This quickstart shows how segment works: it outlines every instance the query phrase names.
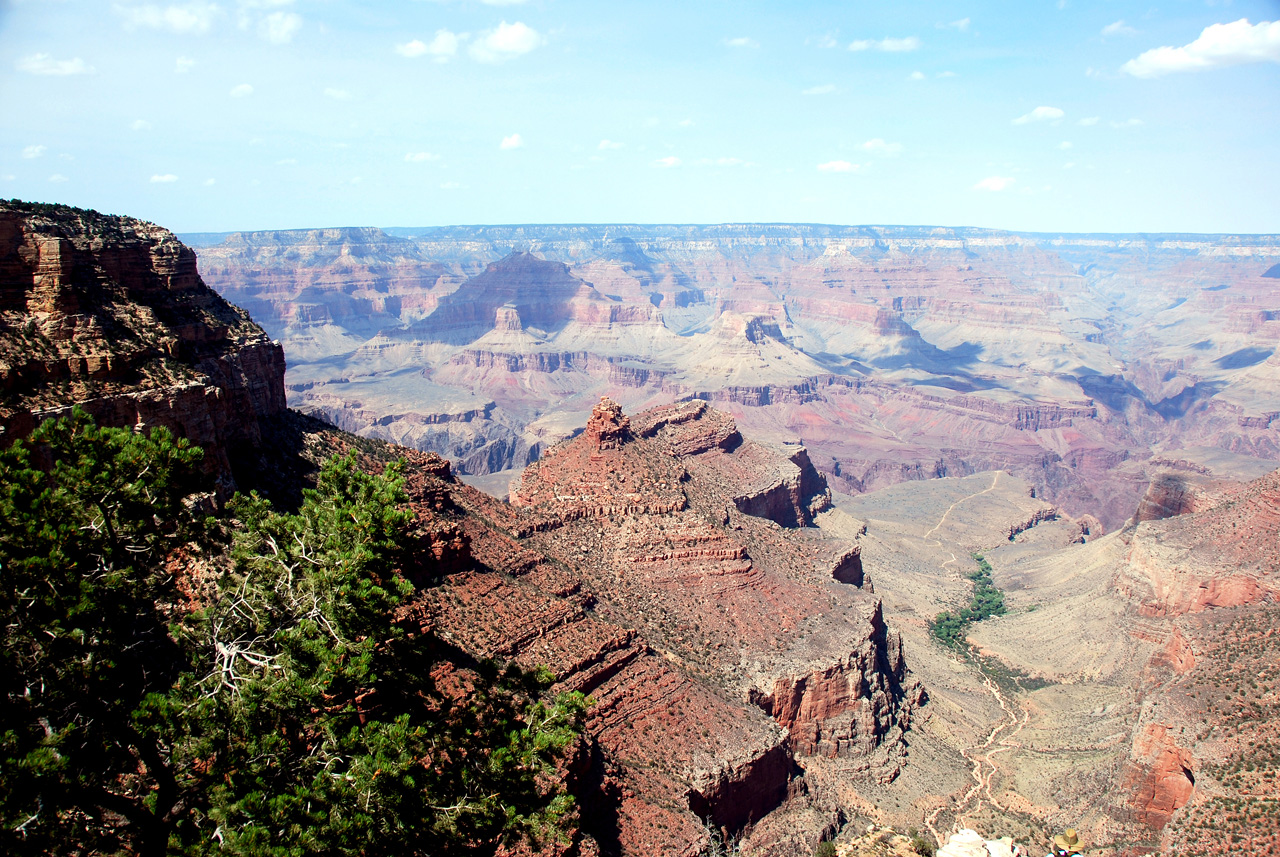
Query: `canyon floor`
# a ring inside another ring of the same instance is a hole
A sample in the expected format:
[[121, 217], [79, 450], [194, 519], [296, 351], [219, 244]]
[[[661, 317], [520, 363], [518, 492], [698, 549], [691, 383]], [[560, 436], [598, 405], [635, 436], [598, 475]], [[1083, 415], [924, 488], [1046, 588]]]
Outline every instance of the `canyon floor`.
[[[1038, 849], [1065, 827], [1077, 827], [1088, 844], [1114, 854], [1175, 848], [1183, 853], [1265, 853], [1280, 835], [1276, 796], [1276, 653], [1280, 565], [1276, 565], [1279, 472], [1239, 485], [1203, 511], [1165, 520], [1136, 522], [1101, 538], [1083, 534], [1080, 522], [1058, 516], [1020, 480], [998, 471], [961, 478], [907, 483], [856, 497], [836, 496], [835, 509], [818, 518], [820, 528], [859, 536], [870, 581], [884, 602], [886, 617], [903, 635], [907, 659], [930, 698], [913, 726], [908, 760], [899, 779], [866, 797], [875, 807], [870, 820], [904, 830], [915, 827], [941, 841], [958, 827], [974, 828], [992, 838], [1007, 835]], [[1009, 612], [970, 626], [971, 653], [947, 648], [929, 635], [928, 621], [943, 609], [957, 610], [968, 601], [975, 551], [986, 557]], [[1230, 551], [1243, 540], [1256, 540], [1259, 562], [1244, 574]], [[1200, 536], [1219, 516], [1232, 518], [1221, 543]]]

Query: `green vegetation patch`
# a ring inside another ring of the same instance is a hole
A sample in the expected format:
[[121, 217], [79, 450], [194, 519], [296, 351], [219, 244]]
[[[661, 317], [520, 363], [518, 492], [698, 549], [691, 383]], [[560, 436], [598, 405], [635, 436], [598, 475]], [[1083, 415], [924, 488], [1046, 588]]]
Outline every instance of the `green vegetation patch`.
[[965, 646], [966, 631], [969, 625], [1006, 612], [1003, 593], [994, 585], [991, 566], [982, 553], [976, 552], [971, 555], [978, 565], [976, 570], [965, 576], [975, 584], [969, 605], [958, 612], [946, 611], [939, 613], [930, 626], [930, 633], [945, 646], [959, 649]]
[[[46, 422], [30, 438], [0, 452], [0, 679], [0, 854], [437, 855], [490, 853], [502, 843], [559, 838], [577, 810], [555, 776], [554, 763], [580, 733], [587, 700], [579, 694], [548, 695], [550, 674], [488, 664], [457, 665], [434, 635], [403, 615], [414, 588], [398, 573], [413, 550], [412, 519], [397, 464], [374, 476], [358, 468], [354, 455], [329, 459], [296, 514], [280, 514], [257, 496], [236, 498], [230, 519], [204, 516], [189, 495], [199, 485], [201, 452], [159, 428], [145, 434], [99, 427], [78, 409], [72, 419]], [[451, 677], [454, 692], [438, 687], [437, 676]]]

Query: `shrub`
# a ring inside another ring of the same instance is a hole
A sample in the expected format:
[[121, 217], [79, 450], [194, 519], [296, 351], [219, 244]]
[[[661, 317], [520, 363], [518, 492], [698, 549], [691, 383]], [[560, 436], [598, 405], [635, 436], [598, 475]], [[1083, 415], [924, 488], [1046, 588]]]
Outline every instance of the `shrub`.
[[922, 857], [935, 857], [936, 851], [936, 846], [933, 840], [917, 835], [911, 838], [911, 847], [914, 852]]

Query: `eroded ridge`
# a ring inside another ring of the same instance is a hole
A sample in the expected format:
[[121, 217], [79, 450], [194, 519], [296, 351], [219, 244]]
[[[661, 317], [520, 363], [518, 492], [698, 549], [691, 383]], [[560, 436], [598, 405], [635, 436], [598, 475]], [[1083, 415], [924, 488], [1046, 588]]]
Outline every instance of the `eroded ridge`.
[[[824, 480], [796, 449], [773, 451], [743, 438], [730, 418], [697, 401], [628, 417], [608, 399], [598, 406], [582, 435], [559, 445], [527, 470], [509, 506], [439, 475], [425, 479], [417, 490], [443, 489], [446, 501], [420, 504], [420, 514], [442, 532], [458, 532], [473, 561], [426, 589], [418, 619], [465, 653], [549, 666], [564, 687], [592, 695], [588, 744], [574, 777], [593, 819], [584, 819], [584, 834], [628, 854], [697, 853], [708, 826], [767, 845], [770, 828], [761, 819], [796, 803], [819, 807], [823, 826], [842, 813], [837, 797], [806, 776], [818, 760], [851, 776], [892, 779], [903, 758], [902, 738], [922, 694], [907, 671], [900, 638], [884, 621], [880, 604], [864, 577], [857, 546], [796, 524], [829, 501]], [[751, 516], [736, 501], [744, 496], [777, 496]]]

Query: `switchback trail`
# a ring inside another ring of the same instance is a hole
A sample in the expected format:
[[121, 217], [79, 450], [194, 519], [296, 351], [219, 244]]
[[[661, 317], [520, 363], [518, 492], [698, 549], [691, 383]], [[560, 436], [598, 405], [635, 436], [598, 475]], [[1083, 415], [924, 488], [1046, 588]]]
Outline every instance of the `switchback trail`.
[[939, 846], [945, 842], [936, 827], [937, 817], [949, 806], [953, 806], [954, 818], [950, 833], [968, 825], [963, 818], [971, 812], [977, 812], [984, 803], [1000, 813], [1008, 810], [997, 802], [991, 790], [992, 781], [998, 769], [993, 758], [996, 754], [1021, 746], [1015, 739], [1029, 720], [1029, 712], [1005, 695], [997, 683], [987, 676], [978, 661], [971, 661], [983, 674], [983, 686], [994, 697], [1002, 712], [1002, 721], [994, 726], [980, 745], [961, 749], [961, 753], [971, 766], [970, 775], [973, 782], [959, 797], [949, 796], [947, 803], [938, 806], [924, 818], [923, 823]]

